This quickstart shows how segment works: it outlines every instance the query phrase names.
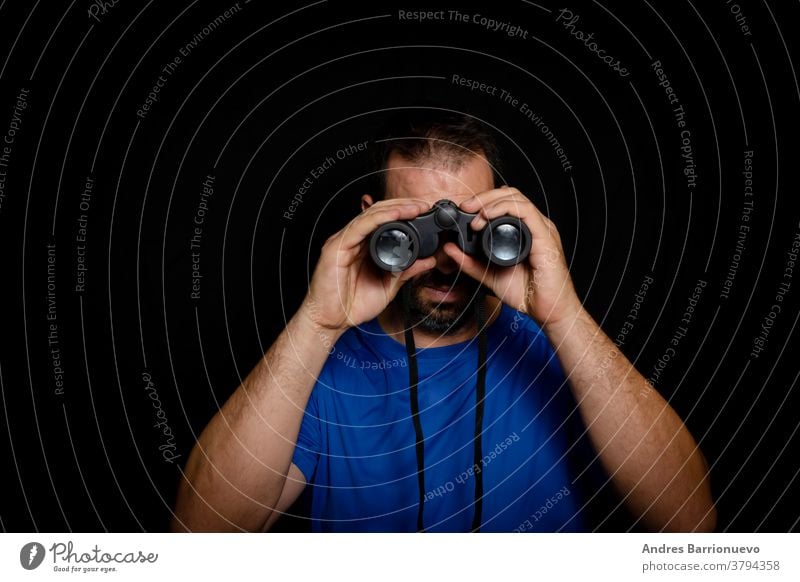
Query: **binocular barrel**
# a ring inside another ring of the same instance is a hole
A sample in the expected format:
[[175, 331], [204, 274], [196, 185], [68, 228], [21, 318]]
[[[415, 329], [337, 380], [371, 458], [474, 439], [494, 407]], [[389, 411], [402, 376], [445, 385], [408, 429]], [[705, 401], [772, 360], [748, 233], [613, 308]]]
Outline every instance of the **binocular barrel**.
[[439, 246], [441, 233], [453, 233], [454, 241], [465, 254], [482, 257], [492, 264], [503, 267], [516, 265], [528, 257], [531, 249], [532, 238], [529, 229], [519, 218], [507, 215], [494, 219], [481, 231], [475, 231], [468, 225], [477, 214], [464, 212], [450, 200], [439, 200], [431, 210], [410, 221], [397, 221], [383, 224], [371, 234], [369, 245], [371, 258], [376, 265], [385, 271], [398, 272], [407, 269], [418, 259], [433, 255]]

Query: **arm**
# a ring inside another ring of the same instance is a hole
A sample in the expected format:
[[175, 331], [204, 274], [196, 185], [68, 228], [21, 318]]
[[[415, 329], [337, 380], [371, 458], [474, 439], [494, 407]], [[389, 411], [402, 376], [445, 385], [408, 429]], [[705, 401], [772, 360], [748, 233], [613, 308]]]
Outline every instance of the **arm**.
[[707, 531], [714, 528], [716, 519], [705, 460], [690, 433], [673, 409], [644, 379], [583, 308], [571, 282], [557, 229], [524, 195], [514, 188], [503, 187], [476, 195], [460, 204], [465, 211], [478, 213], [472, 224], [475, 229], [483, 228], [488, 220], [507, 214], [521, 218], [531, 230], [533, 243], [529, 259], [511, 269], [490, 269], [460, 251], [456, 245], [448, 244], [444, 249], [467, 273], [489, 286], [502, 301], [534, 318], [540, 325], [553, 345], [568, 379], [590, 438], [602, 462], [632, 513], [653, 530]]
[[304, 475], [293, 462], [289, 468], [289, 472], [280, 497], [275, 508], [271, 513], [265, 525], [265, 531], [270, 530], [273, 525], [292, 505], [304, 490], [306, 485], [306, 480]]
[[716, 514], [711, 496], [706, 462], [692, 436], [676, 413], [656, 390], [640, 374], [582, 307], [572, 316], [551, 324], [546, 323], [544, 329], [550, 340], [557, 348], [558, 357], [568, 377], [583, 420], [589, 431], [589, 436], [602, 462], [633, 514], [640, 517], [649, 529], [675, 531], [712, 531], [715, 525]]
[[435, 264], [435, 258], [420, 260], [401, 274], [379, 273], [365, 259], [364, 239], [382, 223], [413, 218], [430, 208], [428, 203], [407, 200], [378, 202], [362, 213], [325, 243], [304, 303], [268, 351], [207, 426], [190, 454], [178, 490], [175, 513], [171, 526], [173, 530], [238, 530], [257, 531], [267, 529], [303, 490], [290, 472], [292, 459], [306, 404], [327, 357], [329, 349], [348, 328], [373, 318], [385, 308], [405, 281]]
[[[284, 489], [304, 410], [309, 396], [327, 356], [327, 350], [319, 334], [325, 334], [328, 341], [335, 342], [335, 335], [315, 326], [304, 308], [300, 309], [261, 360], [206, 427], [190, 455], [179, 487], [173, 529], [216, 531], [241, 529], [251, 531], [264, 530]], [[295, 498], [302, 490], [296, 490]]]

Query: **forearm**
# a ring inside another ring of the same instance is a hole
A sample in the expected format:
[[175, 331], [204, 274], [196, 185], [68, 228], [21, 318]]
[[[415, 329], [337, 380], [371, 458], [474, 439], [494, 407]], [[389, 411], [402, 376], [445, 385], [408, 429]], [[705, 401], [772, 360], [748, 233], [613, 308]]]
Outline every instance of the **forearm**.
[[316, 327], [302, 307], [265, 355], [206, 427], [190, 455], [179, 488], [173, 530], [260, 530], [267, 521], [280, 496], [291, 462], [305, 406], [328, 353], [328, 347], [338, 339], [338, 334]]
[[714, 528], [716, 514], [711, 497], [705, 460], [690, 433], [674, 410], [631, 364], [585, 310], [579, 309], [576, 315], [545, 327], [548, 337], [556, 348], [559, 359], [568, 377], [591, 441], [598, 452], [604, 468], [609, 472], [631, 511], [651, 529], [686, 530], [706, 530]]

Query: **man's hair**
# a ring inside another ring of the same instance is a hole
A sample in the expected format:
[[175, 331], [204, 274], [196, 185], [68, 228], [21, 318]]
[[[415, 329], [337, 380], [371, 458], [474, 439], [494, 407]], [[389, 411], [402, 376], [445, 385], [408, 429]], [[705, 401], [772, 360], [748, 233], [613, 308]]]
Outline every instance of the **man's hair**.
[[384, 199], [386, 192], [386, 171], [391, 155], [398, 154], [413, 164], [432, 163], [451, 169], [457, 169], [474, 157], [482, 154], [488, 161], [492, 170], [495, 186], [501, 182], [500, 154], [498, 143], [491, 128], [471, 115], [464, 113], [457, 113], [433, 107], [413, 107], [401, 111], [388, 121], [373, 150], [375, 166], [372, 195], [375, 200]]

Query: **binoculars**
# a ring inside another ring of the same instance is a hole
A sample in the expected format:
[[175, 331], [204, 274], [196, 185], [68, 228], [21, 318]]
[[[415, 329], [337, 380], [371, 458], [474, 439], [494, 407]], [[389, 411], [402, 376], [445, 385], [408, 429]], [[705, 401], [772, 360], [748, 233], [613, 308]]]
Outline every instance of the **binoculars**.
[[381, 269], [392, 272], [398, 272], [408, 269], [417, 259], [429, 257], [435, 253], [440, 243], [440, 234], [451, 234], [455, 242], [464, 253], [471, 256], [482, 257], [492, 264], [503, 267], [516, 265], [528, 257], [531, 249], [532, 239], [530, 230], [519, 218], [507, 215], [491, 220], [483, 230], [477, 232], [469, 226], [476, 214], [462, 211], [454, 202], [445, 199], [437, 202], [431, 210], [409, 221], [396, 221], [383, 224], [371, 234], [369, 245], [371, 259]]

